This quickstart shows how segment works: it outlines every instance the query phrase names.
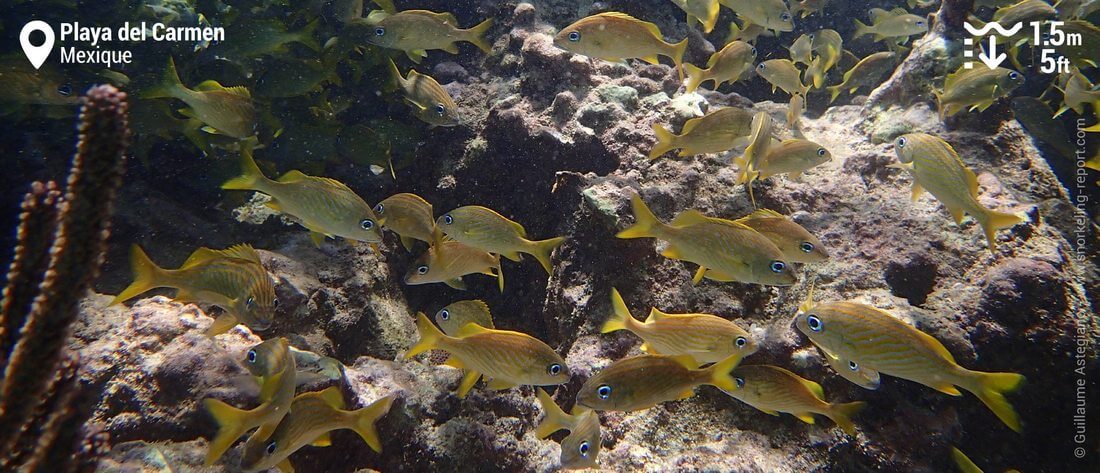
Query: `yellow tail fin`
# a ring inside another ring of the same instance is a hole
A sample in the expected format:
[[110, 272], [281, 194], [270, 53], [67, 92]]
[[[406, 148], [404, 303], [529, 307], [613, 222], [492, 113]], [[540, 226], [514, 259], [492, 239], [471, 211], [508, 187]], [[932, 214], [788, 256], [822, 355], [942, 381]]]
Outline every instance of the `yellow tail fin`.
[[247, 146], [241, 146], [241, 158], [242, 174], [223, 183], [221, 188], [228, 190], [255, 190], [263, 192], [265, 185], [269, 180], [264, 175], [257, 165], [252, 155], [252, 150]]
[[708, 383], [721, 389], [728, 392], [733, 392], [738, 389], [735, 380], [730, 374], [738, 365], [742, 357], [738, 354], [734, 354], [718, 362], [706, 369], [710, 376]]
[[670, 45], [671, 49], [670, 55], [669, 55], [675, 64], [680, 81], [683, 82], [684, 78], [683, 57], [686, 51], [688, 44], [688, 40], [687, 38], [675, 44]]
[[652, 212], [646, 205], [638, 194], [634, 194], [631, 201], [633, 210], [635, 217], [635, 224], [616, 234], [616, 237], [625, 239], [655, 237], [654, 231], [664, 225]]
[[979, 221], [983, 229], [989, 245], [990, 251], [994, 251], [996, 243], [996, 231], [1000, 229], [1009, 228], [1026, 220], [1025, 218], [1017, 214], [998, 212], [991, 210], [982, 215]]
[[840, 86], [839, 85], [835, 86], [831, 86], [825, 88], [830, 92], [830, 97], [829, 104], [835, 101], [842, 91]]
[[952, 451], [951, 456], [960, 472], [965, 473], [983, 473], [983, 470], [979, 467], [964, 453], [956, 447], [952, 447]]
[[375, 421], [388, 413], [395, 396], [391, 394], [372, 403], [368, 406], [354, 411], [351, 414], [356, 420], [353, 430], [376, 452], [381, 452], [382, 449], [379, 436], [375, 427]]
[[691, 93], [698, 89], [701, 84], [706, 80], [707, 71], [689, 63], [683, 65], [687, 79], [685, 86], [686, 93]]
[[134, 281], [111, 301], [110, 305], [112, 305], [123, 302], [154, 288], [165, 286], [164, 277], [165, 271], [157, 266], [138, 245], [131, 246], [131, 265], [134, 276]]
[[405, 355], [404, 359], [408, 359], [419, 354], [435, 348], [439, 341], [446, 337], [427, 317], [422, 311], [417, 314], [417, 319], [416, 323], [420, 339]]
[[852, 417], [866, 406], [866, 402], [860, 401], [848, 403], [835, 403], [830, 405], [830, 409], [824, 414], [832, 420], [848, 435], [855, 435], [855, 427], [850, 417]]
[[209, 444], [205, 462], [206, 467], [214, 464], [234, 443], [238, 439], [254, 426], [246, 424], [249, 411], [236, 408], [216, 399], [209, 398], [203, 400], [204, 406], [218, 424], [218, 431]]
[[649, 155], [649, 159], [655, 159], [658, 157], [675, 148], [675, 141], [676, 135], [662, 126], [655, 123], [653, 126], [653, 131], [657, 138], [657, 142], [654, 146]]
[[560, 429], [572, 430], [573, 426], [572, 416], [564, 412], [552, 399], [548, 393], [542, 389], [536, 387], [537, 396], [545, 415], [543, 421], [539, 423], [536, 429], [536, 436], [542, 440]]
[[611, 297], [613, 313], [601, 328], [601, 333], [608, 333], [620, 330], [629, 329], [635, 322], [633, 317], [620, 294], [616, 288], [612, 288]]
[[466, 40], [476, 46], [484, 52], [488, 54], [491, 50], [491, 44], [484, 38], [484, 34], [493, 26], [493, 19], [489, 18], [477, 25], [464, 31], [467, 33]]
[[853, 36], [852, 40], [855, 40], [865, 35], [872, 33], [871, 27], [863, 23], [860, 20], [856, 19], [853, 21], [855, 22], [856, 30]]
[[1018, 415], [1004, 396], [1005, 393], [1013, 392], [1021, 386], [1025, 380], [1025, 376], [1015, 373], [990, 373], [970, 371], [973, 381], [972, 385], [962, 386], [973, 393], [989, 407], [999, 419], [1015, 432], [1021, 432], [1022, 426]]
[[140, 93], [140, 97], [145, 99], [164, 98], [181, 98], [184, 96], [181, 92], [186, 90], [179, 77], [173, 58], [169, 56], [169, 60], [160, 83], [145, 90]]
[[529, 254], [536, 258], [548, 274], [552, 274], [551, 254], [553, 250], [562, 244], [566, 239], [565, 237], [556, 237], [550, 239], [531, 242], [531, 246], [529, 250]]

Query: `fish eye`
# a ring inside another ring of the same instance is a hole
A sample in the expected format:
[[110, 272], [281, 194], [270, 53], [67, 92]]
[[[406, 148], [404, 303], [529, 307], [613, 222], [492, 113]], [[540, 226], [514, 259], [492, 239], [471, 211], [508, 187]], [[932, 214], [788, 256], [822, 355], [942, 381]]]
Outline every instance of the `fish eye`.
[[375, 208], [375, 212], [378, 214], [380, 214], [384, 213], [384, 206], [382, 203], [378, 203]]
[[451, 215], [447, 214], [443, 218], [445, 224], [449, 225], [453, 224], [454, 219]]
[[815, 39], [815, 35], [813, 33], [809, 33], [811, 34], [808, 34], [808, 37], [811, 41]]
[[762, 63], [757, 66], [758, 71], [759, 70], [765, 70], [766, 67], [764, 63]]
[[813, 243], [807, 242], [802, 242], [800, 245], [800, 250], [804, 252], [805, 253], [810, 253], [815, 250], [815, 246]]
[[247, 308], [251, 308], [254, 304], [254, 302], [255, 302], [253, 297], [248, 297], [246, 300], [246, 306]]
[[272, 302], [272, 306], [276, 308], [279, 306], [279, 300], [278, 298], [274, 298]]
[[786, 268], [786, 264], [781, 261], [772, 261], [769, 266], [772, 272], [779, 273], [783, 272]]
[[584, 441], [579, 445], [578, 450], [581, 456], [586, 457], [590, 449], [590, 446], [588, 441]]
[[61, 95], [66, 97], [71, 95], [72, 93], [72, 87], [68, 84], [62, 84], [57, 88], [57, 92]]
[[817, 154], [820, 156], [825, 156], [825, 155], [827, 151], [825, 148], [820, 148], [817, 150]]
[[907, 143], [907, 139], [904, 137], [900, 137], [897, 141], [897, 145], [900, 149], [905, 147]]
[[386, 32], [384, 27], [378, 26], [375, 30], [375, 35], [380, 37], [385, 35]]
[[442, 320], [448, 320], [450, 316], [449, 310], [445, 309], [444, 309], [440, 311], [440, 316]]
[[555, 363], [548, 366], [548, 373], [551, 375], [556, 375], [560, 374], [562, 370], [562, 366], [559, 364]]
[[578, 31], [574, 31], [569, 33], [568, 37], [569, 41], [574, 42], [575, 42], [579, 41], [581, 36], [579, 32]]
[[276, 451], [277, 445], [275, 441], [272, 441], [267, 444], [266, 450], [267, 454], [271, 455], [272, 454]]
[[789, 13], [783, 12], [780, 16], [781, 21], [785, 22], [789, 22], [791, 19], [791, 17]]
[[925, 23], [924, 20], [918, 20], [914, 23], [918, 26], [924, 26]]
[[248, 351], [247, 356], [247, 360], [251, 363], [255, 363], [257, 360], [257, 355], [256, 350], [252, 349]]
[[742, 336], [738, 336], [735, 341], [735, 345], [738, 347], [743, 347], [747, 345], [747, 339]]
[[365, 219], [360, 222], [361, 229], [365, 230], [371, 230], [374, 226], [374, 221], [370, 219]]
[[444, 116], [446, 112], [446, 107], [442, 104], [436, 104], [436, 105], [435, 109], [439, 116]]
[[612, 388], [608, 385], [604, 384], [599, 386], [597, 390], [597, 395], [602, 399], [607, 399], [611, 396]]
[[859, 366], [856, 362], [852, 361], [849, 361], [849, 369], [853, 371], [858, 371]]
[[744, 387], [745, 383], [744, 379], [740, 377], [735, 377], [735, 381], [736, 385], [739, 389]]
[[823, 330], [823, 322], [815, 315], [808, 315], [806, 321], [807, 321], [807, 325], [811, 330], [815, 332], [819, 332]]
[[1019, 74], [1017, 72], [1013, 71], [1009, 73], [1008, 77], [1013, 80], [1016, 80], [1019, 76]]
[[750, 54], [754, 57], [758, 56], [757, 55], [757, 49], [754, 47], [752, 47], [750, 51]]
[[422, 265], [417, 268], [417, 273], [421, 275], [423, 275], [427, 273], [429, 269], [429, 265]]

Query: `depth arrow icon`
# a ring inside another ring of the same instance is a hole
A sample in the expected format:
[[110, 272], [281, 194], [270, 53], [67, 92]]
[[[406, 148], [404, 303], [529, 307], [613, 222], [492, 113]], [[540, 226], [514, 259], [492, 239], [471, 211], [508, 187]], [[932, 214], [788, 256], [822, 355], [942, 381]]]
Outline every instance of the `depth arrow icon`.
[[990, 35], [989, 40], [988, 51], [984, 51], [979, 54], [979, 58], [985, 65], [991, 69], [995, 69], [1007, 58], [1006, 54], [996, 52], [996, 35]]

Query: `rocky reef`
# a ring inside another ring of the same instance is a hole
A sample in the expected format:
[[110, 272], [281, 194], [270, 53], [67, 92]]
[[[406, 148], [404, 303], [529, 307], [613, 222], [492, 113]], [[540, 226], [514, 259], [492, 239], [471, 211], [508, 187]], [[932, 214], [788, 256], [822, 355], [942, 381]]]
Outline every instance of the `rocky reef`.
[[[420, 147], [416, 164], [357, 187], [370, 188], [372, 203], [396, 192], [415, 192], [431, 202], [437, 213], [471, 203], [490, 207], [523, 224], [532, 236], [567, 235], [548, 277], [534, 262], [504, 263], [507, 286], [502, 295], [491, 278], [470, 278], [466, 293], [438, 285], [406, 287], [401, 279], [415, 257], [390, 238], [380, 252], [331, 240], [318, 250], [299, 229], [274, 223], [236, 225], [257, 229], [264, 264], [274, 277], [280, 303], [275, 326], [261, 336], [286, 336], [295, 347], [334, 357], [347, 366], [339, 387], [361, 406], [392, 392], [399, 398], [379, 424], [384, 451], [373, 453], [348, 431], [334, 433], [332, 448], [306, 447], [291, 458], [304, 471], [550, 471], [558, 468], [559, 445], [534, 435], [541, 412], [531, 387], [498, 391], [477, 388], [462, 401], [452, 393], [461, 376], [456, 369], [400, 359], [416, 339], [415, 312], [433, 313], [456, 299], [481, 298], [491, 306], [497, 327], [532, 333], [565, 356], [574, 378], [553, 393], [567, 409], [585, 379], [614, 360], [638, 352], [636, 337], [598, 332], [610, 309], [610, 289], [616, 286], [632, 307], [717, 314], [751, 331], [761, 348], [745, 362], [778, 364], [821, 383], [830, 400], [866, 400], [870, 406], [855, 418], [859, 434], [847, 437], [828, 421], [809, 426], [789, 416], [771, 417], [707, 386], [694, 397], [633, 413], [601, 413], [604, 443], [599, 465], [609, 471], [950, 471], [950, 446], [956, 446], [995, 471], [1083, 471], [1100, 465], [1095, 443], [1084, 461], [1072, 456], [1077, 387], [1083, 382], [1090, 404], [1100, 405], [1100, 372], [1094, 340], [1100, 339], [1097, 226], [1076, 210], [1067, 192], [1018, 123], [990, 108], [980, 129], [943, 127], [931, 102], [918, 100], [886, 109], [855, 104], [827, 107], [812, 100], [801, 131], [831, 152], [834, 159], [795, 180], [776, 176], [754, 185], [757, 205], [784, 213], [821, 238], [832, 258], [798, 267], [799, 284], [781, 288], [735, 283], [691, 282], [692, 267], [661, 257], [652, 240], [619, 240], [613, 235], [632, 221], [628, 196], [636, 190], [663, 220], [689, 207], [731, 219], [754, 209], [726, 155], [648, 159], [655, 123], [675, 128], [714, 107], [733, 105], [769, 113], [782, 125], [788, 105], [737, 93], [683, 94], [675, 71], [666, 66], [609, 63], [569, 54], [551, 43], [555, 29], [582, 14], [575, 1], [542, 0], [525, 3], [484, 1], [461, 14], [495, 16], [493, 52], [487, 56], [444, 56], [432, 69], [470, 119], [464, 128], [441, 130]], [[154, 296], [126, 306], [106, 306], [111, 298], [97, 293], [84, 299], [71, 347], [83, 361], [80, 377], [85, 388], [103, 392], [92, 418], [105, 426], [114, 447], [99, 467], [113, 471], [234, 471], [240, 448], [212, 467], [201, 466], [207, 440], [217, 429], [199, 402], [208, 396], [250, 408], [256, 393], [239, 361], [259, 337], [242, 326], [212, 339], [202, 334], [213, 319], [201, 308]], [[1021, 435], [1006, 428], [973, 396], [951, 397], [911, 382], [885, 377], [879, 390], [866, 391], [835, 375], [790, 322], [813, 282], [816, 300], [854, 300], [882, 308], [940, 340], [964, 367], [986, 371], [1014, 371], [1026, 375], [1028, 384], [1010, 397], [1026, 425]], [[996, 251], [990, 252], [975, 221], [956, 225], [939, 202], [927, 196], [911, 203], [909, 175], [886, 165], [896, 161], [891, 140], [902, 133], [934, 132], [954, 146], [965, 163], [978, 174], [980, 201], [988, 207], [1027, 213], [1028, 221], [1000, 234]], [[682, 13], [669, 2], [607, 2], [626, 12], [643, 9], [671, 37], [683, 37]], [[714, 47], [692, 44], [697, 63]], [[417, 7], [448, 10], [447, 2], [421, 2]], [[197, 210], [177, 209], [182, 228]], [[1088, 431], [1100, 432], [1099, 416], [1090, 416]]]

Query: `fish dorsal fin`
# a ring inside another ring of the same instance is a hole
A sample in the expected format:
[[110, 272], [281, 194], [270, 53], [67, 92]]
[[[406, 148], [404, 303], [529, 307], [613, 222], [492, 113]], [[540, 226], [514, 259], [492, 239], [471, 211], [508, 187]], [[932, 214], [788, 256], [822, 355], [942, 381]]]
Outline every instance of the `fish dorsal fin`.
[[663, 312], [656, 308], [652, 308], [645, 322], [648, 323], [658, 321], [666, 318], [669, 314]]
[[693, 209], [689, 209], [682, 212], [669, 223], [673, 226], [686, 226], [710, 222], [710, 217], [697, 210]]
[[760, 208], [743, 218], [748, 219], [773, 218], [785, 218], [785, 216], [775, 211], [764, 208]]
[[367, 24], [373, 25], [377, 24], [392, 15], [384, 10], [372, 10], [365, 19]]
[[693, 370], [699, 368], [699, 363], [690, 355], [676, 355], [672, 356], [669, 356], [669, 358], [684, 367]]
[[465, 325], [459, 329], [456, 333], [456, 338], [462, 338], [478, 334], [489, 332], [490, 330], [475, 323], [471, 322]]
[[329, 406], [337, 409], [341, 409], [345, 407], [343, 396], [339, 388], [334, 385], [319, 392], [306, 394], [309, 395], [315, 395]]
[[652, 33], [659, 39], [663, 40], [663, 36], [658, 26], [654, 23], [643, 21], [624, 13], [618, 12], [604, 12], [595, 16], [613, 18], [621, 20], [625, 20], [635, 22]]
[[215, 80], [208, 80], [197, 84], [194, 88], [194, 90], [204, 92], [225, 90], [226, 88], [219, 83]]
[[292, 170], [277, 178], [278, 182], [285, 183], [298, 182], [306, 179], [311, 177], [297, 170]]
[[227, 257], [241, 259], [257, 263], [261, 263], [259, 256], [255, 249], [250, 244], [238, 244], [217, 252]]
[[200, 247], [193, 252], [181, 266], [181, 268], [188, 267], [220, 258], [225, 256], [221, 251], [210, 249], [211, 248]]
[[915, 328], [912, 329], [916, 332], [918, 338], [924, 341], [926, 346], [951, 363], [955, 364], [956, 362], [953, 356], [940, 341], [928, 334]]
[[957, 72], [950, 73], [945, 77], [943, 90], [945, 91], [953, 87], [963, 74], [968, 71], [964, 70], [961, 70]]
[[978, 188], [979, 186], [976, 174], [968, 168], [963, 167], [964, 172], [968, 185], [968, 190], [973, 198], [977, 199], [978, 195]]
[[251, 98], [251, 94], [248, 88], [244, 86], [232, 86], [234, 87], [223, 88], [224, 91], [238, 96], [244, 98]]
[[685, 123], [681, 131], [681, 136], [689, 134], [701, 121], [703, 117], [697, 117], [689, 120]]
[[435, 12], [424, 10], [416, 10], [418, 11], [406, 12], [409, 13], [414, 13], [431, 17], [455, 27], [458, 25], [457, 21], [455, 17], [452, 13], [446, 12]]
[[798, 310], [802, 312], [807, 312], [811, 310], [815, 305], [813, 299], [814, 285], [815, 287], [816, 280], [812, 281], [806, 295], [806, 298], [802, 301], [798, 307]]
[[524, 238], [528, 237], [525, 229], [520, 223], [513, 221], [509, 220], [509, 222], [520, 237]]

